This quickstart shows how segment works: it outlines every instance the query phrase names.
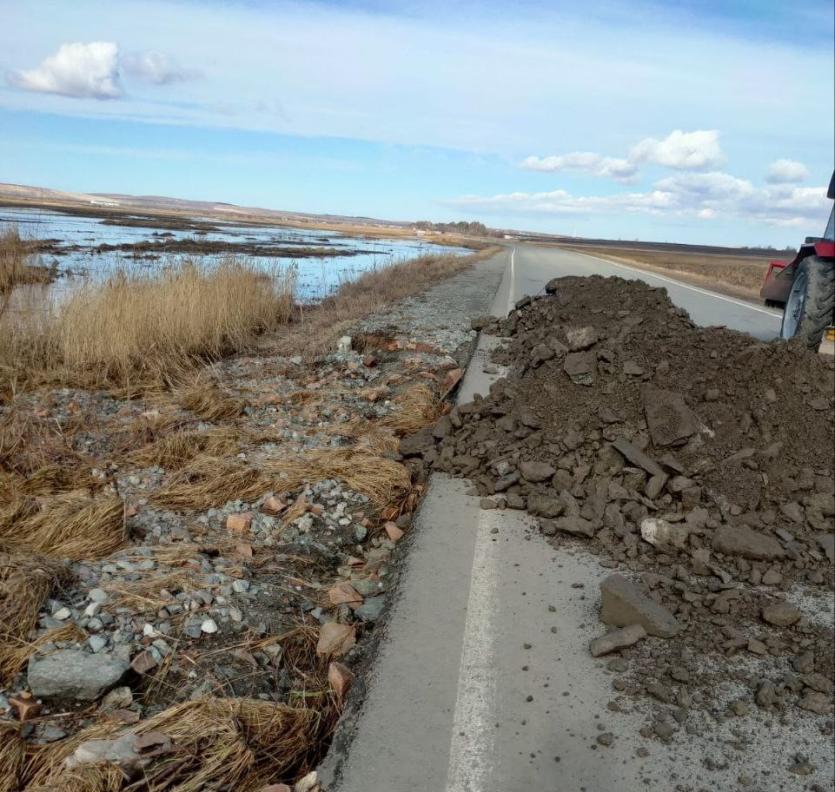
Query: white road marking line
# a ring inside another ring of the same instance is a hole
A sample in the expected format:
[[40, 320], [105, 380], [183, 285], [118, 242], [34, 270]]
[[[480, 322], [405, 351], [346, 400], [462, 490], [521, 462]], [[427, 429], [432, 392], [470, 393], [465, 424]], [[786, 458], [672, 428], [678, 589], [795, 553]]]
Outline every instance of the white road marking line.
[[722, 295], [715, 292], [690, 285], [678, 280], [657, 274], [653, 272], [632, 267], [605, 259], [601, 259], [592, 255], [581, 253], [583, 255], [594, 260], [636, 273], [640, 275], [670, 283], [683, 288], [745, 308], [765, 314], [772, 317], [782, 319], [782, 313], [776, 313], [740, 300]]
[[498, 542], [494, 541], [490, 531], [496, 521], [496, 512], [480, 510], [479, 513], [459, 672], [457, 694], [452, 729], [446, 787], [446, 792], [483, 792], [492, 774], [496, 734], [494, 713], [496, 686], [494, 655], [495, 633], [493, 619], [495, 614], [497, 586]]
[[514, 247], [511, 254], [510, 267], [510, 273], [508, 291], [507, 314], [510, 314], [514, 306], [513, 293], [514, 295], [515, 269], [515, 254], [516, 250]]

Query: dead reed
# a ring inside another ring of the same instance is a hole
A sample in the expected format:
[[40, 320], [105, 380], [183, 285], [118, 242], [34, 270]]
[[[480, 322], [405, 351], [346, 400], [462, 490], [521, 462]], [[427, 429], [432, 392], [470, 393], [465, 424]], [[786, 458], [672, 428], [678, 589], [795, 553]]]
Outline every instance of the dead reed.
[[54, 587], [68, 576], [66, 568], [58, 562], [46, 558], [20, 554], [0, 553], [0, 682], [6, 681], [21, 668], [20, 655], [21, 647], [27, 644], [30, 632], [35, 627], [40, 609]]
[[186, 465], [171, 475], [165, 485], [152, 496], [153, 502], [163, 507], [177, 510], [206, 509], [223, 504], [234, 499], [246, 501], [255, 499], [269, 490], [271, 481], [263, 472], [237, 461], [227, 460], [208, 455], [202, 455], [193, 459]]
[[32, 757], [27, 767], [26, 790], [48, 790], [69, 789], [87, 792], [112, 792], [127, 786], [127, 782], [112, 775], [113, 766], [103, 765], [68, 767], [66, 761], [80, 744], [90, 739], [113, 738], [126, 733], [165, 735], [174, 748], [152, 759], [142, 773], [142, 789], [153, 792], [175, 789], [179, 792], [200, 792], [207, 789], [233, 789], [239, 792], [258, 792], [268, 785], [283, 779], [291, 782], [308, 769], [322, 738], [334, 727], [335, 712], [293, 707], [248, 698], [230, 699], [209, 697], [172, 706], [130, 730], [97, 725], [81, 731], [69, 739], [44, 747]]
[[258, 335], [290, 320], [293, 309], [293, 278], [290, 272], [270, 274], [231, 259], [212, 267], [183, 262], [166, 268], [151, 276], [121, 272], [102, 283], [91, 282], [79, 288], [54, 308], [47, 302], [25, 314], [16, 311], [14, 327], [7, 316], [0, 337], [0, 374], [7, 383], [57, 382], [85, 387], [149, 388], [176, 380], [200, 362], [210, 361], [250, 347]]
[[382, 426], [389, 428], [397, 433], [402, 435], [415, 433], [424, 427], [435, 422], [441, 413], [442, 405], [440, 400], [429, 386], [422, 384], [418, 384], [399, 394], [393, 399], [395, 408], [392, 413], [382, 418], [380, 422]]
[[18, 792], [21, 788], [21, 779], [26, 757], [26, 743], [20, 732], [20, 725], [5, 721], [0, 721], [0, 792]]
[[131, 461], [140, 466], [145, 467], [154, 465], [170, 471], [180, 470], [200, 455], [207, 455], [213, 457], [220, 457], [234, 454], [241, 445], [241, 433], [234, 428], [216, 427], [205, 431], [181, 430], [161, 437], [156, 441], [141, 448], [130, 454]]
[[0, 547], [14, 552], [41, 554], [51, 557], [78, 560], [102, 558], [120, 547], [126, 540], [123, 503], [116, 495], [92, 497], [83, 491], [70, 491], [39, 500], [35, 508], [26, 500], [20, 502], [16, 518], [11, 519], [0, 510]]
[[352, 489], [367, 496], [374, 504], [381, 508], [397, 498], [399, 494], [407, 490], [410, 484], [409, 474], [405, 467], [395, 461], [361, 449], [348, 448], [344, 449], [326, 449], [312, 452], [304, 456], [273, 461], [266, 465], [266, 471], [277, 476], [276, 488], [283, 490], [294, 490], [305, 484], [331, 478], [342, 480]]
[[247, 404], [244, 400], [230, 396], [220, 386], [202, 373], [196, 377], [190, 382], [176, 389], [173, 394], [174, 400], [181, 406], [207, 421], [233, 420], [242, 414]]

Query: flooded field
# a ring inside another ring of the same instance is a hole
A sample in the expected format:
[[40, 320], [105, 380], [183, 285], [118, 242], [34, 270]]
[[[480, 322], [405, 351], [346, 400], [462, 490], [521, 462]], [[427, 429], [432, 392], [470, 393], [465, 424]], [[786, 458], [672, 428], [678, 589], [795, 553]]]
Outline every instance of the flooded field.
[[0, 229], [15, 224], [24, 238], [39, 240], [39, 264], [55, 268], [65, 289], [78, 279], [103, 278], [119, 270], [156, 272], [161, 266], [184, 259], [200, 259], [205, 263], [231, 256], [255, 264], [268, 272], [283, 272], [292, 267], [295, 274], [297, 299], [318, 300], [364, 272], [427, 254], [456, 254], [469, 252], [461, 248], [437, 245], [419, 240], [358, 238], [331, 231], [296, 229], [288, 227], [226, 223], [210, 218], [167, 218], [119, 215], [97, 217], [28, 208], [0, 207]]

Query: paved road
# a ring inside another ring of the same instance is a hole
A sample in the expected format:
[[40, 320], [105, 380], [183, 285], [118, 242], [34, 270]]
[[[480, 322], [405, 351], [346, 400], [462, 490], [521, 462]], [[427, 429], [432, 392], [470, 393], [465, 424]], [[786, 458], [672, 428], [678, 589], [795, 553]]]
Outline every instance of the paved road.
[[[606, 708], [612, 696], [612, 675], [588, 655], [588, 641], [602, 632], [597, 618], [598, 581], [612, 572], [587, 553], [556, 551], [539, 536], [523, 514], [480, 509], [466, 482], [435, 475], [412, 532], [412, 542], [353, 743], [346, 757], [331, 756], [325, 778], [330, 792], [594, 792], [646, 789], [667, 792], [681, 783], [712, 789], [737, 780], [733, 777], [704, 778], [703, 752], [716, 746], [690, 737], [685, 751], [647, 742], [636, 734], [645, 721], [645, 713], [614, 714]], [[539, 292], [551, 277], [569, 274], [612, 274], [643, 278], [657, 286], [660, 279], [576, 253], [522, 245], [508, 253], [505, 275], [492, 308], [500, 316], [522, 295]], [[779, 330], [778, 314], [688, 286], [669, 284], [671, 296], [701, 323], [726, 324], [768, 339]], [[771, 757], [788, 751], [802, 736], [794, 734], [790, 745], [781, 743], [787, 736], [752, 732], [746, 772], [770, 789]], [[465, 377], [459, 401], [469, 401], [474, 392], [485, 393], [495, 375], [483, 371], [493, 339], [483, 336]], [[617, 734], [613, 747], [600, 748], [595, 737], [609, 729]], [[635, 748], [650, 745], [650, 757], [638, 758]]]
[[630, 279], [640, 279], [651, 285], [666, 288], [674, 302], [688, 311], [695, 322], [702, 325], [723, 325], [746, 332], [762, 340], [769, 340], [779, 335], [782, 313], [758, 304], [715, 293], [699, 287], [682, 283], [668, 277], [649, 273], [588, 255], [560, 249], [526, 245], [517, 247], [513, 253], [513, 277], [506, 278], [500, 290], [503, 311], [507, 312], [507, 300], [511, 300], [510, 305], [524, 295], [539, 293], [550, 278], [568, 275], [591, 275], [618, 276]]

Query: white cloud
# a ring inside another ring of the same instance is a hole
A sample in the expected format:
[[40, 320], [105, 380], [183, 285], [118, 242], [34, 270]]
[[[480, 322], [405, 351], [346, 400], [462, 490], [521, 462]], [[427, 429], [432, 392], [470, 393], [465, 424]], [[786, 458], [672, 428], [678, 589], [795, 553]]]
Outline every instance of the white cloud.
[[684, 218], [691, 217], [707, 220], [732, 217], [762, 222], [768, 225], [815, 228], [825, 215], [828, 207], [825, 187], [766, 186], [756, 187], [746, 180], [720, 171], [701, 174], [682, 174], [657, 181], [649, 191], [607, 195], [575, 196], [564, 190], [531, 193], [519, 192], [489, 196], [466, 196], [450, 202], [454, 206], [485, 214], [500, 213], [526, 216], [549, 215], [587, 215], [640, 214]]
[[577, 170], [589, 172], [596, 176], [612, 178], [621, 181], [626, 181], [631, 179], [637, 171], [637, 166], [625, 159], [613, 158], [590, 152], [575, 152], [570, 154], [539, 157], [532, 156], [525, 159], [520, 165], [523, 169], [546, 172], [555, 172], [565, 170]]
[[675, 130], [662, 140], [647, 138], [639, 142], [630, 152], [629, 159], [633, 162], [649, 162], [680, 170], [707, 170], [723, 163], [724, 157], [721, 150], [718, 131], [714, 130], [698, 130], [690, 132]]
[[7, 81], [12, 85], [27, 91], [56, 94], [76, 98], [115, 99], [122, 96], [118, 67], [118, 47], [114, 42], [63, 43], [56, 53], [48, 57], [36, 69], [13, 72], [7, 76]]
[[137, 78], [159, 85], [165, 85], [194, 79], [199, 76], [199, 72], [181, 67], [171, 56], [156, 50], [148, 50], [143, 52], [127, 54], [122, 60], [122, 64], [126, 72]]
[[766, 181], [772, 184], [777, 184], [796, 183], [804, 181], [809, 175], [809, 171], [803, 163], [788, 159], [778, 159], [769, 166], [766, 177]]
[[679, 170], [705, 170], [724, 161], [716, 130], [698, 130], [690, 132], [675, 130], [664, 139], [646, 138], [632, 148], [627, 158], [615, 158], [592, 152], [580, 152], [542, 157], [530, 156], [519, 164], [523, 169], [546, 172], [556, 172], [566, 170], [577, 170], [589, 172], [596, 176], [611, 178], [623, 182], [634, 181], [640, 163], [650, 162]]

